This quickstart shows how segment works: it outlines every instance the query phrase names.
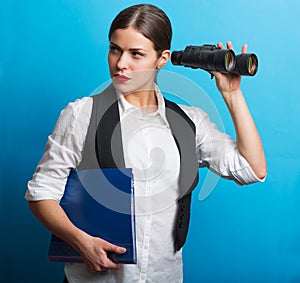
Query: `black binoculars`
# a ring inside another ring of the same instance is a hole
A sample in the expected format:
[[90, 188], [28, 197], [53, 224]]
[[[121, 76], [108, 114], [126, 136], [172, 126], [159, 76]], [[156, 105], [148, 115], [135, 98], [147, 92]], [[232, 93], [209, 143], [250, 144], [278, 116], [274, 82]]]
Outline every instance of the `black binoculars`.
[[177, 65], [181, 65], [185, 67], [195, 68], [200, 68], [207, 71], [215, 71], [223, 73], [233, 73], [246, 76], [253, 76], [256, 74], [258, 67], [258, 59], [255, 54], [245, 53], [235, 55], [234, 51], [230, 49], [221, 49], [219, 46], [206, 44], [201, 46], [188, 46], [182, 51], [173, 51], [171, 55], [171, 60], [172, 64]]

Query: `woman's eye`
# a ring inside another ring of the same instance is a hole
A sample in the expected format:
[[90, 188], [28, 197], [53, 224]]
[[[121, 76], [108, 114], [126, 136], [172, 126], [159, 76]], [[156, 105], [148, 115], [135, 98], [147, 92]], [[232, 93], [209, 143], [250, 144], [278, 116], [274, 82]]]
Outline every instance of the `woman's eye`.
[[118, 48], [114, 46], [110, 46], [110, 52], [113, 53], [117, 53], [121, 51], [118, 49]]
[[142, 53], [134, 51], [135, 52], [132, 52], [133, 57], [138, 58], [145, 56], [142, 54]]

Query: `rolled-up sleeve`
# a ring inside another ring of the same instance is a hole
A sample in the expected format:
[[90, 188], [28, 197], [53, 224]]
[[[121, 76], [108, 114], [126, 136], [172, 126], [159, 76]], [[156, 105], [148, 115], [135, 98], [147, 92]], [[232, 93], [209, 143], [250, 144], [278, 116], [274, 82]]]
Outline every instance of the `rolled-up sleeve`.
[[235, 140], [225, 133], [219, 130], [214, 123], [211, 122], [207, 114], [202, 110], [196, 107], [182, 106], [183, 110], [187, 113], [194, 123], [196, 127], [196, 152], [199, 163], [206, 164], [211, 171], [224, 178], [233, 180], [240, 185], [249, 184], [257, 182], [262, 182], [266, 179], [260, 179], [256, 176], [251, 167], [244, 157], [239, 152]]
[[78, 165], [81, 160], [81, 155], [90, 119], [92, 104], [92, 100], [89, 96], [68, 104], [66, 108], [61, 111], [59, 118], [51, 135], [49, 136], [44, 153], [36, 168], [31, 180], [27, 183], [27, 190], [24, 198], [29, 201], [34, 201], [48, 199], [53, 199], [59, 202], [63, 195], [65, 187], [70, 171]]

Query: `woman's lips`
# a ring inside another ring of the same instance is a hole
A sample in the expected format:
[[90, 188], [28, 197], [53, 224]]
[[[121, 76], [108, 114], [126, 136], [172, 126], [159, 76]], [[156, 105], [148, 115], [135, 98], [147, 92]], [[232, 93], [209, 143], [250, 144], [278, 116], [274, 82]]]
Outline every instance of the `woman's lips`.
[[119, 82], [124, 83], [130, 80], [130, 78], [126, 76], [122, 75], [115, 75], [114, 78]]

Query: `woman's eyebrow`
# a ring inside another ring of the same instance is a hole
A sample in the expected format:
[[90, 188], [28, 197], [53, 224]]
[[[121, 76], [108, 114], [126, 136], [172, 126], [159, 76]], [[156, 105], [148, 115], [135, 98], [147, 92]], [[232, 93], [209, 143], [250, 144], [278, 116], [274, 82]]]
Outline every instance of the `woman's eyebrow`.
[[143, 48], [138, 47], [136, 48], [131, 48], [128, 50], [132, 52], [133, 51], [137, 52], [138, 51], [148, 52], [147, 51], [147, 50]]
[[116, 48], [121, 49], [121, 47], [116, 44], [112, 42], [110, 42], [110, 46], [112, 46]]
[[[130, 50], [131, 52], [133, 51], [137, 52], [135, 51], [142, 51], [147, 52], [147, 49], [140, 47], [132, 47], [134, 48], [129, 48], [129, 52]], [[123, 50], [121, 47], [113, 42], [110, 42], [110, 45], [118, 49]]]

